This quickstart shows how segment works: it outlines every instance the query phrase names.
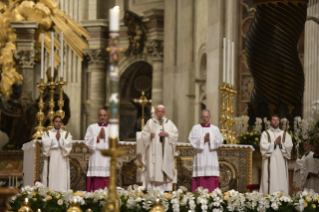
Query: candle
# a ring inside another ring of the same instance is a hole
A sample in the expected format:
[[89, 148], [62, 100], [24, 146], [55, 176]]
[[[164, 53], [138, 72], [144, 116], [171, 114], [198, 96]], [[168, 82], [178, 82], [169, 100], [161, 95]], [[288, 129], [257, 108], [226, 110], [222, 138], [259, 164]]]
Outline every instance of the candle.
[[51, 32], [51, 76], [53, 80], [54, 77], [54, 34], [55, 33]]
[[61, 50], [60, 54], [61, 58], [60, 69], [61, 67], [60, 76], [62, 79], [63, 75], [63, 32], [61, 32]]
[[232, 84], [234, 87], [234, 80], [235, 76], [234, 75], [235, 61], [235, 56], [234, 52], [235, 52], [234, 42], [232, 42], [232, 70], [231, 71], [232, 75], [231, 73], [232, 79]]
[[41, 37], [41, 79], [45, 78], [44, 77], [44, 66], [43, 68], [44, 64], [44, 34], [42, 34]]
[[115, 7], [110, 9], [109, 12], [109, 31], [119, 31], [119, 21], [120, 11], [119, 6], [115, 6]]
[[227, 46], [226, 38], [224, 38], [223, 41], [223, 82], [226, 82], [226, 44]]
[[228, 40], [228, 49], [227, 56], [228, 54], [227, 59], [227, 83], [231, 84], [230, 83], [230, 72], [231, 66], [230, 68], [231, 59], [230, 61], [231, 57], [230, 59], [231, 55], [231, 47], [230, 49], [231, 45], [230, 40]]

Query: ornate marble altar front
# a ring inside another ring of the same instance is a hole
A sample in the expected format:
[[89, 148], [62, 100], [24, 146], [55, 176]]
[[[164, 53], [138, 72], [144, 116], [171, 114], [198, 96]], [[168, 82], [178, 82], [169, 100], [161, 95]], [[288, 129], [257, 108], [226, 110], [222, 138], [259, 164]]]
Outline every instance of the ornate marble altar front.
[[[223, 145], [218, 151], [219, 162], [220, 166], [220, 186], [223, 191], [234, 189], [240, 192], [246, 192], [246, 185], [252, 183], [252, 153], [254, 150], [252, 146], [244, 145]], [[88, 149], [82, 140], [74, 141], [73, 149], [70, 156], [71, 176], [71, 188], [74, 190], [86, 190], [86, 180], [87, 166], [90, 154]], [[43, 156], [41, 150], [41, 141], [32, 141], [23, 145], [24, 155], [24, 162], [23, 166], [24, 172], [24, 185], [33, 185], [34, 181], [41, 180], [41, 176], [43, 165]], [[137, 162], [136, 142], [120, 142], [119, 148], [127, 150], [127, 154], [125, 156], [118, 158], [117, 168], [118, 186], [125, 187], [134, 184], [136, 184]], [[178, 180], [177, 187], [181, 185], [186, 186], [190, 191], [191, 187], [193, 164], [193, 159], [194, 151], [192, 147], [189, 143], [178, 143], [177, 148], [177, 153], [176, 161], [178, 172]]]

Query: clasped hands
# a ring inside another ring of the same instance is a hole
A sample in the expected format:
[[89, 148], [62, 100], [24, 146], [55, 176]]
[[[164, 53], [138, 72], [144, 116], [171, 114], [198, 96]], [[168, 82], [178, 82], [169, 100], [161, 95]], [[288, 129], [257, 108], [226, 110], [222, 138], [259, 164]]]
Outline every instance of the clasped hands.
[[103, 127], [102, 127], [99, 134], [99, 139], [105, 139], [105, 131]]
[[276, 140], [275, 141], [275, 145], [282, 145], [281, 140], [281, 136], [278, 136]]
[[56, 136], [56, 140], [57, 138], [58, 142], [61, 137], [60, 131], [58, 129]]
[[319, 173], [308, 172], [308, 176], [313, 177], [319, 177], [318, 174]]
[[[168, 137], [168, 133], [166, 132], [160, 132], [158, 135], [158, 136], [163, 137]], [[151, 133], [151, 138], [152, 140], [155, 136], [155, 133]]]
[[204, 138], [204, 142], [209, 142], [210, 141], [209, 134], [210, 133], [206, 133]]

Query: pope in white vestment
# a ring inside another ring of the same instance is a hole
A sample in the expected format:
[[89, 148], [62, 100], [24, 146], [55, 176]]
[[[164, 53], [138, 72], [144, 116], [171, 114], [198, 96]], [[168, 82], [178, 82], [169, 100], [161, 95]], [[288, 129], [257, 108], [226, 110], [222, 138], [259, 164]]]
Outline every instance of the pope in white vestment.
[[59, 191], [65, 191], [70, 189], [70, 172], [69, 155], [72, 149], [72, 143], [73, 145], [72, 137], [70, 133], [61, 129], [62, 121], [61, 117], [55, 117], [53, 122], [54, 126], [53, 130], [45, 131], [42, 137], [42, 151], [44, 156], [45, 156], [42, 176], [42, 180], [43, 184], [52, 190]]
[[209, 189], [209, 193], [219, 187], [219, 167], [217, 151], [219, 147], [223, 144], [223, 138], [219, 130], [219, 128], [209, 123], [210, 116], [210, 112], [207, 110], [203, 110], [201, 116], [203, 123], [193, 126], [188, 138], [195, 151], [193, 166], [193, 170], [192, 191], [193, 192], [200, 186]]
[[88, 166], [87, 177], [87, 191], [89, 192], [94, 191], [99, 189], [103, 189], [108, 186], [109, 179], [110, 173], [110, 157], [106, 157], [101, 154], [99, 150], [109, 149], [109, 138], [108, 140], [109, 130], [108, 123], [106, 123], [107, 117], [107, 110], [100, 110], [98, 115], [99, 123], [92, 124], [88, 128], [85, 137], [85, 142], [87, 146], [90, 150], [90, 157]]
[[315, 142], [314, 147], [314, 155], [313, 153], [312, 157], [308, 157], [304, 160], [304, 164], [300, 174], [301, 176], [302, 186], [303, 184], [304, 189], [312, 189], [317, 193], [319, 193], [319, 144]]
[[306, 140], [304, 141], [303, 142], [303, 147], [305, 151], [305, 153], [302, 157], [301, 159], [297, 158], [294, 170], [294, 174], [293, 178], [294, 186], [297, 191], [299, 190], [303, 191], [304, 190], [302, 181], [301, 180], [301, 173], [304, 167], [304, 163], [305, 159], [310, 158], [312, 158], [314, 153], [311, 151], [312, 145]]
[[156, 108], [156, 117], [149, 119], [144, 128], [142, 132], [142, 138], [145, 148], [144, 152], [142, 156], [142, 160], [146, 167], [143, 185], [146, 189], [158, 187], [165, 191], [173, 191], [173, 185], [171, 185], [177, 181], [177, 174], [175, 168], [174, 156], [178, 137], [178, 131], [174, 123], [165, 117], [164, 118], [165, 112], [164, 106], [161, 105]]
[[277, 116], [273, 116], [271, 120], [271, 124], [272, 126], [270, 130], [267, 130], [262, 133], [260, 141], [260, 149], [262, 157], [262, 168], [260, 188], [260, 192], [266, 194], [271, 194], [276, 191], [282, 190], [286, 196], [289, 192], [289, 184], [288, 167], [287, 160], [289, 160], [291, 156], [291, 152], [293, 145], [291, 137], [287, 132], [279, 129], [279, 119]]

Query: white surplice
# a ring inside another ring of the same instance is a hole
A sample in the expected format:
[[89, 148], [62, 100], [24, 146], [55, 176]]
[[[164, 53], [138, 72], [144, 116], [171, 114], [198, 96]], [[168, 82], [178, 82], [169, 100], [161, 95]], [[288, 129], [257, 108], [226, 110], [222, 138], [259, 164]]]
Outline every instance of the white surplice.
[[[260, 149], [262, 156], [262, 168], [260, 188], [260, 192], [266, 194], [271, 194], [276, 191], [282, 190], [286, 196], [288, 195], [289, 189], [289, 185], [288, 166], [287, 161], [291, 156], [291, 152], [293, 145], [291, 137], [286, 131], [284, 141], [284, 131], [277, 129], [273, 129], [267, 131], [269, 134], [270, 138], [268, 138], [268, 134], [264, 131], [261, 136], [260, 143]], [[278, 136], [281, 136], [282, 148], [278, 145], [273, 145]]]
[[313, 153], [312, 151], [308, 151], [303, 155], [301, 159], [297, 158], [294, 170], [293, 180], [295, 188], [302, 191], [304, 190], [303, 187], [301, 179], [301, 171], [303, 168], [304, 164], [304, 160], [309, 157], [313, 158]]
[[[110, 175], [110, 157], [106, 157], [101, 154], [99, 150], [102, 150], [109, 149], [109, 142], [108, 138], [109, 132], [109, 127], [107, 126], [101, 126], [97, 123], [89, 126], [86, 133], [85, 138], [85, 143], [90, 150], [90, 156], [87, 175], [89, 177], [109, 177]], [[102, 128], [103, 127], [105, 131], [105, 139], [98, 138], [99, 135]]]
[[49, 131], [45, 131], [42, 137], [42, 147], [43, 155], [45, 156], [42, 177], [42, 181], [44, 185], [49, 187], [51, 190], [60, 191], [65, 191], [70, 189], [70, 168], [69, 159], [68, 155], [69, 155], [72, 149], [72, 138], [71, 134], [66, 131], [60, 130], [60, 138], [58, 141], [56, 138], [57, 130], [53, 129]]
[[[307, 157], [304, 161], [303, 169], [301, 171], [301, 179], [304, 189], [312, 189], [317, 193], [319, 193], [319, 164], [319, 158], [314, 158], [314, 156], [312, 157]], [[308, 174], [309, 172], [316, 173], [318, 174], [317, 176], [308, 176]]]
[[[173, 188], [172, 183], [176, 183], [177, 174], [175, 168], [174, 156], [178, 137], [178, 131], [176, 127], [173, 122], [163, 116], [163, 125], [160, 125], [160, 121], [156, 118], [149, 119], [144, 128], [142, 134], [142, 138], [144, 145], [144, 152], [142, 155], [142, 160], [146, 167], [143, 184], [144, 188], [153, 188], [158, 187], [166, 191], [172, 191]], [[157, 135], [162, 131], [167, 132], [169, 137], [165, 137], [163, 142], [164, 143], [160, 142], [160, 137]], [[155, 133], [155, 137], [151, 140], [151, 133]]]
[[[201, 124], [196, 124], [198, 125], [193, 126], [188, 138], [192, 146], [194, 147], [195, 151], [193, 166], [193, 177], [210, 176], [219, 176], [219, 165], [218, 160], [217, 149], [221, 146], [223, 142], [223, 138], [219, 130], [216, 126], [210, 124], [210, 127], [202, 127]], [[209, 133], [209, 138], [210, 138], [209, 142], [204, 142], [205, 133]]]

